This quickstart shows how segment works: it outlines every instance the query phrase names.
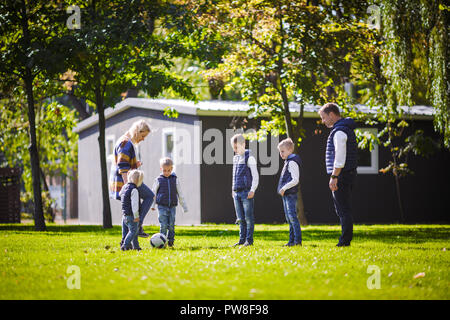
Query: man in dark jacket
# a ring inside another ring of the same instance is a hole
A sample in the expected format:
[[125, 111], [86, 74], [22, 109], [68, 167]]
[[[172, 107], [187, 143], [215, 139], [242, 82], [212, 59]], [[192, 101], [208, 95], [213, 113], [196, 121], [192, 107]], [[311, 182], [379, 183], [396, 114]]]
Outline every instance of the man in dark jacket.
[[337, 246], [349, 246], [353, 235], [353, 221], [351, 201], [351, 194], [356, 176], [357, 162], [357, 145], [355, 133], [356, 124], [354, 120], [350, 118], [341, 118], [338, 106], [333, 103], [327, 103], [318, 112], [323, 122], [331, 131], [328, 137], [326, 151], [326, 164], [327, 174], [330, 174], [329, 187], [331, 191], [336, 212], [340, 219], [342, 233], [339, 239]]

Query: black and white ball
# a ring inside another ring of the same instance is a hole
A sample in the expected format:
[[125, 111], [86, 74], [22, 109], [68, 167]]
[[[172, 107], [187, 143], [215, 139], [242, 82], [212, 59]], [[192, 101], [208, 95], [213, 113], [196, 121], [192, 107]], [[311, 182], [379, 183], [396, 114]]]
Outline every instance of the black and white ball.
[[165, 247], [167, 243], [167, 239], [165, 235], [161, 233], [155, 233], [150, 239], [150, 243], [152, 247], [157, 248], [163, 248]]

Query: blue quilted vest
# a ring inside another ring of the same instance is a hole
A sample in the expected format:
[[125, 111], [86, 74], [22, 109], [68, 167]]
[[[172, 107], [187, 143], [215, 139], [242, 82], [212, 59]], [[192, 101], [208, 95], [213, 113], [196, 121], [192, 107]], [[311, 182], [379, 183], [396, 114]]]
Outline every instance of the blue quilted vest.
[[[279, 180], [277, 191], [279, 192], [282, 187], [292, 180], [292, 178], [291, 174], [288, 169], [289, 163], [291, 161], [295, 161], [299, 167], [299, 171], [300, 171], [301, 165], [301, 159], [299, 155], [295, 154], [290, 154], [285, 161], [285, 162], [282, 173]], [[286, 190], [284, 194], [290, 194], [297, 193], [298, 191], [298, 183], [297, 185], [293, 187]]]
[[349, 171], [357, 168], [358, 156], [356, 137], [354, 130], [356, 128], [356, 124], [354, 120], [350, 118], [342, 118], [334, 124], [332, 129], [328, 137], [326, 151], [326, 169], [328, 174], [332, 173], [334, 167], [335, 153], [335, 149], [333, 140], [334, 136], [337, 131], [342, 131], [347, 134], [346, 151], [346, 160], [344, 168], [341, 170], [345, 171]]
[[123, 215], [130, 216], [134, 215], [133, 214], [131, 204], [131, 194], [132, 190], [137, 188], [137, 186], [133, 183], [128, 183], [123, 186], [123, 187], [121, 191], [122, 195], [121, 196], [121, 203], [122, 211]]
[[159, 187], [157, 191], [156, 198], [156, 204], [166, 206], [173, 207], [178, 205], [178, 199], [176, 185], [176, 181], [177, 177], [174, 172], [168, 177], [164, 177], [166, 176], [161, 175], [157, 178], [159, 183]]
[[233, 168], [234, 176], [233, 187], [233, 191], [249, 191], [251, 187], [252, 183], [252, 176], [250, 168], [248, 166], [248, 159], [250, 155], [250, 151], [246, 149], [244, 155], [245, 159], [244, 163], [238, 163], [239, 155], [235, 155], [233, 159]]

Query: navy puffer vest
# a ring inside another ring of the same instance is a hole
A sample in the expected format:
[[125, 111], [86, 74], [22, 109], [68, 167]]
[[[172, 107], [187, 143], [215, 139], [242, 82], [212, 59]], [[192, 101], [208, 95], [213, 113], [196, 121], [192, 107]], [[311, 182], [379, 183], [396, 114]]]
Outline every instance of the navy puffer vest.
[[[277, 191], [279, 192], [282, 187], [292, 180], [292, 178], [291, 174], [288, 169], [289, 167], [289, 162], [294, 161], [296, 162], [299, 168], [299, 172], [300, 172], [301, 164], [301, 159], [299, 155], [295, 154], [291, 154], [286, 158], [282, 173], [280, 176], [278, 187]], [[298, 183], [297, 185], [293, 187], [286, 190], [284, 194], [290, 194], [297, 193], [298, 191]]]
[[356, 128], [356, 124], [354, 120], [350, 118], [340, 118], [334, 125], [328, 137], [326, 151], [326, 165], [327, 173], [330, 174], [332, 173], [334, 167], [335, 153], [335, 148], [333, 140], [334, 136], [337, 131], [342, 131], [347, 134], [346, 151], [346, 160], [344, 168], [341, 170], [345, 171], [349, 171], [357, 168], [358, 155], [356, 137], [354, 130]]
[[123, 187], [121, 191], [121, 201], [122, 211], [123, 215], [130, 216], [134, 215], [133, 214], [131, 204], [131, 194], [132, 190], [137, 188], [137, 186], [133, 183], [128, 183], [123, 186]]
[[250, 168], [248, 166], [248, 161], [250, 154], [250, 150], [245, 150], [244, 157], [245, 160], [244, 163], [237, 163], [241, 156], [235, 155], [233, 159], [233, 168], [234, 176], [233, 187], [233, 191], [249, 191], [251, 187], [252, 183], [252, 176]]
[[178, 202], [178, 198], [177, 194], [176, 183], [177, 176], [173, 173], [168, 177], [163, 176], [165, 175], [161, 175], [157, 178], [159, 183], [159, 188], [156, 195], [156, 204], [171, 207], [177, 206]]

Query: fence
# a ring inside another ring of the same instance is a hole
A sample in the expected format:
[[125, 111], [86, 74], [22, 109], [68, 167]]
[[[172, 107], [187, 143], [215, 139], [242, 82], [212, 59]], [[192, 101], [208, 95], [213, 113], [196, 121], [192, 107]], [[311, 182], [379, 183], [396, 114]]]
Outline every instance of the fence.
[[0, 168], [0, 223], [20, 223], [20, 172], [19, 168]]

